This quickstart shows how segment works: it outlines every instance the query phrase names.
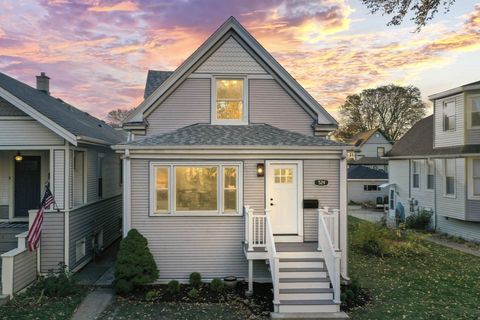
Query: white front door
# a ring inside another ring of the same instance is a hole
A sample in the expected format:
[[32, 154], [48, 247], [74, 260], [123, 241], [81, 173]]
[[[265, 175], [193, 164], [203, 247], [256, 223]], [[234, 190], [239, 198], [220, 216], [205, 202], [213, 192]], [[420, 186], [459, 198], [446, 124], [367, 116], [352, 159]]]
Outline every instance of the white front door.
[[300, 230], [299, 216], [301, 208], [301, 190], [300, 186], [302, 177], [301, 162], [278, 162], [273, 161], [267, 162], [266, 179], [266, 206], [269, 211], [272, 226], [272, 230], [275, 235], [298, 235]]

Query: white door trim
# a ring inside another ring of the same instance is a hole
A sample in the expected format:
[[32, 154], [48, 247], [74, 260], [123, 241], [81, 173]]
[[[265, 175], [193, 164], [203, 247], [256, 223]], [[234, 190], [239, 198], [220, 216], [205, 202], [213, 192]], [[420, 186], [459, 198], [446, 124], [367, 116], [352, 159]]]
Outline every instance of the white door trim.
[[297, 235], [288, 235], [284, 236], [280, 235], [275, 237], [275, 241], [280, 242], [303, 242], [303, 181], [303, 160], [265, 160], [265, 204], [268, 210], [268, 205], [269, 201], [268, 198], [269, 182], [268, 171], [269, 173], [268, 167], [273, 164], [297, 164], [297, 197], [298, 201], [297, 206]]

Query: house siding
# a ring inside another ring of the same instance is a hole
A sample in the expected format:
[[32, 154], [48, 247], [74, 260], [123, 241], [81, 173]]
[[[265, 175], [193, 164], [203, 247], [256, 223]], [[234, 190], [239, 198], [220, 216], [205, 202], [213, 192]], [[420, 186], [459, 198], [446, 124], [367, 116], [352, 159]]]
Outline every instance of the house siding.
[[[427, 209], [433, 210], [435, 206], [435, 201], [434, 190], [427, 190], [426, 163], [426, 159], [419, 159], [420, 169], [420, 184], [418, 189], [413, 187], [413, 177], [410, 178], [410, 187], [411, 197], [418, 201], [418, 209], [422, 210], [423, 209]], [[410, 168], [413, 168], [413, 160], [411, 160], [411, 164]], [[413, 171], [410, 171], [410, 175], [413, 175]], [[434, 177], [435, 181], [438, 177]]]
[[50, 145], [63, 145], [64, 141], [63, 139], [38, 122], [28, 117], [26, 120], [0, 120], [0, 145], [7, 146], [27, 146]]
[[442, 216], [438, 216], [437, 225], [437, 231], [462, 238], [466, 240], [480, 242], [480, 222], [468, 222]]
[[50, 270], [58, 270], [59, 264], [64, 262], [64, 235], [65, 227], [64, 212], [45, 212], [44, 221], [42, 226], [40, 254], [40, 272], [46, 273]]
[[[435, 100], [434, 107], [434, 117], [435, 121], [434, 126], [434, 148], [454, 146], [464, 145], [465, 140], [465, 111], [464, 94], [463, 93], [448, 98]], [[444, 102], [450, 101], [454, 100], [455, 102], [456, 127], [455, 131], [443, 132], [443, 106]]]
[[465, 158], [457, 158], [455, 161], [456, 176], [455, 185], [455, 196], [451, 197], [445, 196], [445, 188], [444, 159], [436, 159], [436, 179], [435, 183], [437, 192], [436, 201], [437, 214], [441, 216], [453, 218], [461, 220], [465, 220], [465, 205], [466, 201], [465, 174]]
[[[389, 160], [389, 183], [395, 184], [396, 197], [395, 202], [395, 206], [399, 201], [404, 207], [407, 214], [408, 212], [408, 200], [410, 196], [409, 190], [410, 176], [409, 160]], [[390, 209], [389, 214], [389, 218], [393, 220], [395, 219], [395, 211]]]
[[375, 133], [361, 146], [361, 150], [358, 154], [358, 156], [371, 157], [377, 157], [377, 147], [384, 147], [385, 149], [385, 153], [387, 153], [392, 148], [392, 144], [381, 134], [378, 133], [380, 137], [376, 137], [376, 133]]
[[[466, 220], [471, 221], [480, 222], [480, 200], [467, 200], [466, 203]], [[480, 234], [480, 229], [478, 231]], [[480, 223], [478, 226], [480, 227]]]
[[380, 185], [387, 182], [389, 180], [348, 180], [348, 200], [356, 202], [364, 202], [368, 201], [376, 203], [377, 197], [384, 197], [388, 195], [388, 190], [385, 189], [377, 191], [364, 191], [364, 185]]
[[176, 129], [198, 123], [210, 123], [210, 119], [211, 105], [210, 101], [211, 89], [211, 79], [186, 79], [177, 89], [158, 106], [155, 109], [146, 119], [149, 124], [146, 133], [148, 135], [157, 135], [176, 130]]
[[54, 160], [53, 167], [53, 185], [52, 191], [55, 198], [56, 204], [59, 209], [64, 209], [65, 199], [65, 168], [66, 162], [65, 156], [66, 150], [53, 150], [53, 162]]
[[250, 73], [255, 74], [265, 74], [266, 72], [258, 63], [235, 39], [230, 37], [214, 52], [212, 53], [210, 57], [197, 68], [195, 72], [200, 73], [233, 73], [246, 74]]
[[480, 129], [474, 128], [476, 129], [467, 129], [466, 132], [466, 144], [480, 145]]
[[258, 177], [256, 172], [258, 163], [265, 163], [265, 160], [245, 160], [244, 163], [244, 205], [249, 206], [253, 209], [255, 213], [264, 213], [265, 207], [265, 177]]
[[[69, 228], [70, 232], [69, 251], [70, 268], [74, 268], [92, 257], [93, 251], [92, 241], [95, 234], [103, 230], [103, 247], [106, 248], [121, 236], [122, 199], [121, 194], [113, 197], [84, 206], [69, 213]], [[77, 261], [76, 256], [76, 242], [84, 238], [86, 241], [86, 255]]]
[[35, 280], [37, 276], [37, 258], [36, 251], [32, 252], [27, 250], [19, 254], [14, 257], [14, 267], [13, 292], [17, 292], [21, 290], [27, 286]]
[[[331, 159], [333, 160], [304, 160], [303, 165], [304, 174], [303, 175], [304, 180], [303, 184], [304, 188], [304, 199], [318, 199], [320, 207], [339, 208], [340, 202], [339, 180], [340, 174], [340, 164], [339, 160]], [[316, 209], [304, 209], [304, 241], [318, 241], [318, 213]], [[318, 179], [328, 179], [328, 186], [318, 186], [313, 183]]]
[[274, 79], [248, 79], [249, 93], [249, 123], [266, 123], [279, 128], [312, 136], [314, 132], [312, 125], [316, 120], [308, 114]]

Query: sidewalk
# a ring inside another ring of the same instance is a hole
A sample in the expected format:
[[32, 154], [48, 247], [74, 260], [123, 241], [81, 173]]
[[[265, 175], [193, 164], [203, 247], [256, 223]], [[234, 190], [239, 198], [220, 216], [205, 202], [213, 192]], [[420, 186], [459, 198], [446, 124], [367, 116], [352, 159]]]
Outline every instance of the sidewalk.
[[470, 248], [465, 245], [465, 244], [458, 243], [444, 239], [439, 239], [432, 236], [430, 236], [425, 238], [425, 240], [433, 243], [453, 249], [458, 250], [465, 253], [480, 257], [480, 250], [478, 249]]
[[89, 293], [83, 301], [75, 312], [71, 320], [94, 320], [109, 306], [113, 299], [114, 295], [113, 289], [109, 288], [96, 288], [93, 292]]

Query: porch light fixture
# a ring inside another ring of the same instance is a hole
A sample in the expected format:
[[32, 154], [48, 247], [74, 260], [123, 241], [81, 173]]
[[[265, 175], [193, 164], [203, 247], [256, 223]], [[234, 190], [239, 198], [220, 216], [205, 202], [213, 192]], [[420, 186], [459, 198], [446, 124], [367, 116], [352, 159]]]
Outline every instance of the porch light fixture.
[[258, 163], [257, 166], [257, 177], [264, 177], [265, 173], [264, 168], [265, 168], [263, 163]]
[[21, 162], [23, 160], [23, 156], [19, 153], [21, 152], [17, 152], [17, 153], [14, 158], [16, 162]]

